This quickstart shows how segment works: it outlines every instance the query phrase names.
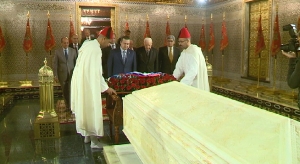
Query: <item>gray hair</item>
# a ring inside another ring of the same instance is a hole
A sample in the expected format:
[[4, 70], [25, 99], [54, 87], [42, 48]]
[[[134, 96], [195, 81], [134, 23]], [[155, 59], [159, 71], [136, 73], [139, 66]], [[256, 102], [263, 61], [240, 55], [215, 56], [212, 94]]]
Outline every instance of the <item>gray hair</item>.
[[152, 43], [152, 39], [148, 37], [147, 36], [144, 40], [144, 44], [146, 41], [151, 41]]
[[175, 41], [175, 37], [172, 35], [168, 35], [166, 39], [173, 39], [171, 40]]

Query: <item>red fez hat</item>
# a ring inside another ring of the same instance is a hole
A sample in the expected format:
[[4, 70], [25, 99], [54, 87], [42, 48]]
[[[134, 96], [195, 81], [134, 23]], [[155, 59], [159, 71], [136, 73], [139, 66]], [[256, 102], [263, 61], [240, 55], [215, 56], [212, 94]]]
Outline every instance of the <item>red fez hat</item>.
[[101, 34], [107, 38], [110, 39], [114, 38], [113, 37], [113, 32], [111, 27], [106, 27], [100, 31], [99, 34]]
[[185, 28], [183, 28], [180, 30], [178, 38], [191, 38], [191, 36], [187, 28], [183, 27]]

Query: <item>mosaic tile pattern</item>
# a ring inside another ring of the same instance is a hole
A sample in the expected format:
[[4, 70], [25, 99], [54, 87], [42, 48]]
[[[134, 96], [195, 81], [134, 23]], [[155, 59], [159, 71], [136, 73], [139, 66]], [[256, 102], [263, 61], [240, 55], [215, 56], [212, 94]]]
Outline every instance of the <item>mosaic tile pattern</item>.
[[[115, 20], [116, 20], [117, 38], [122, 35], [125, 21], [126, 14], [128, 17], [128, 21], [136, 47], [143, 45], [143, 35], [145, 31], [146, 15], [149, 15], [150, 30], [154, 43], [154, 47], [158, 48], [163, 45], [167, 16], [169, 13], [170, 19], [171, 33], [177, 36], [179, 31], [184, 25], [184, 17], [187, 16], [186, 23], [192, 35], [192, 43], [198, 44], [202, 22], [202, 17], [204, 19], [206, 39], [207, 45], [209, 40], [209, 27], [211, 14], [213, 14], [214, 29], [216, 41], [213, 56], [205, 50], [204, 55], [209, 55], [209, 61], [213, 66], [215, 76], [220, 76], [222, 72], [222, 62], [224, 63], [223, 72], [224, 76], [233, 79], [238, 79], [246, 73], [248, 57], [244, 55], [247, 54], [247, 49], [243, 49], [243, 43], [247, 44], [247, 39], [242, 37], [245, 36], [245, 10], [248, 4], [238, 0], [228, 0], [226, 1], [218, 0], [218, 3], [207, 6], [199, 5], [173, 5], [175, 4], [164, 5], [153, 3], [145, 3], [111, 0], [44, 0], [38, 1], [32, 0], [24, 1], [26, 0], [1, 1], [0, 10], [0, 22], [7, 44], [2, 54], [1, 60], [3, 61], [3, 79], [8, 82], [13, 81], [24, 80], [26, 70], [25, 63], [26, 59], [25, 54], [22, 48], [23, 37], [25, 33], [26, 14], [29, 9], [31, 15], [30, 20], [31, 29], [34, 41], [34, 46], [32, 52], [28, 54], [28, 73], [30, 78], [37, 76], [37, 71], [42, 65], [45, 56], [49, 57], [48, 61], [50, 62], [49, 54], [44, 51], [44, 42], [46, 33], [47, 11], [49, 9], [51, 23], [56, 41], [56, 48], [60, 47], [60, 38], [64, 36], [68, 36], [69, 28], [70, 12], [73, 16], [71, 20], [75, 21], [75, 8], [77, 2], [90, 3], [109, 3], [119, 6]], [[299, 10], [300, 4], [299, 0], [284, 0], [278, 1], [279, 11], [279, 23], [280, 27], [290, 23], [296, 23], [300, 12]], [[288, 67], [286, 58], [279, 54], [277, 59], [276, 80], [277, 87], [284, 89], [289, 89], [285, 81]], [[225, 49], [223, 61], [220, 50], [221, 26], [224, 11], [226, 14], [226, 23], [229, 40], [229, 46]], [[273, 83], [273, 67], [274, 59], [270, 57], [269, 73], [270, 87]], [[281, 31], [282, 43], [287, 43], [289, 39], [288, 33]], [[275, 10], [274, 4], [271, 9]], [[273, 22], [272, 20], [270, 22], [272, 27]]]
[[[30, 11], [30, 23], [33, 41], [33, 49], [28, 55], [28, 60], [27, 73], [30, 75], [37, 75], [39, 68], [43, 65], [43, 61], [46, 56], [48, 59], [48, 63], [50, 63], [51, 59], [48, 53], [44, 50], [44, 41], [46, 36], [47, 18], [47, 9], [50, 13], [50, 19], [52, 28], [56, 41], [56, 47], [54, 48], [60, 47], [60, 38], [69, 35], [69, 29], [70, 13], [75, 13], [75, 4], [70, 2], [56, 3], [34, 2], [16, 1], [11, 2], [6, 2], [7, 7], [0, 8], [4, 13], [0, 24], [5, 31], [4, 33], [6, 41], [6, 46], [4, 50], [2, 59], [3, 63], [2, 69], [4, 74], [3, 78], [7, 81], [15, 80], [16, 79], [11, 79], [13, 74], [26, 74], [26, 55], [22, 47], [23, 41], [23, 37], [25, 33], [26, 17], [27, 11]], [[53, 55], [55, 48], [52, 52], [52, 57]], [[12, 29], [19, 29], [17, 30], [10, 30]], [[17, 80], [23, 80], [22, 78]]]
[[[281, 0], [283, 1], [278, 1], [279, 25], [280, 29], [281, 39], [282, 44], [287, 44], [290, 38], [288, 31], [282, 31], [282, 26], [289, 24], [297, 24], [298, 19], [300, 15], [300, 9], [299, 11], [300, 6], [300, 2], [297, 0]], [[277, 62], [277, 68], [275, 72], [276, 72], [277, 76], [276, 76], [279, 81], [286, 81], [287, 76], [288, 64], [288, 60], [286, 57], [279, 53], [278, 55]], [[274, 59], [271, 59], [273, 60], [272, 65], [273, 67]], [[275, 11], [275, 8], [272, 10]], [[297, 27], [298, 30], [300, 27]]]
[[[248, 76], [253, 77], [257, 77], [259, 68], [260, 68], [259, 74], [260, 78], [266, 79], [269, 78], [269, 64], [270, 54], [269, 56], [270, 50], [269, 52], [270, 46], [270, 39], [271, 38], [267, 37], [271, 30], [270, 29], [270, 20], [269, 13], [270, 15], [269, 2], [267, 1], [263, 1], [265, 2], [260, 2], [250, 3], [250, 22], [249, 20], [250, 28], [250, 34], [249, 55], [249, 69]], [[266, 48], [259, 54], [261, 55], [260, 62], [260, 67], [259, 65], [258, 54], [255, 54], [256, 44], [258, 31], [257, 33], [258, 21], [260, 14], [261, 16], [261, 21], [262, 31], [264, 38], [265, 46]]]

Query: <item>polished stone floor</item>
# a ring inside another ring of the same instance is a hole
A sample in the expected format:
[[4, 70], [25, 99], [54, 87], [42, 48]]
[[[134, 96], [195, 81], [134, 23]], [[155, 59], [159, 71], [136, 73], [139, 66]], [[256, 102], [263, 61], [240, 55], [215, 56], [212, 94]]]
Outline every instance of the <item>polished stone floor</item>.
[[[31, 99], [27, 100], [16, 100], [14, 106], [0, 114], [0, 164], [95, 164], [106, 164], [103, 154], [103, 151], [99, 149], [91, 149], [89, 144], [84, 144], [83, 137], [76, 133], [75, 127], [75, 123], [64, 124], [60, 124], [61, 137], [57, 139], [53, 139], [35, 140], [34, 137], [33, 125], [36, 117], [39, 111], [39, 99]], [[109, 129], [108, 122], [104, 122], [105, 136], [99, 140], [106, 145], [112, 145], [113, 141], [109, 135]], [[129, 143], [123, 132], [120, 136], [120, 144]]]
[[262, 85], [260, 85], [257, 89], [257, 82], [248, 83], [250, 82], [248, 81], [227, 79], [226, 78], [222, 79], [217, 77], [214, 77], [213, 81], [213, 85], [217, 87], [224, 88], [228, 90], [234, 91], [234, 92], [243, 94], [258, 98], [262, 100], [270, 101], [271, 102], [275, 102], [279, 104], [281, 104], [288, 107], [298, 109], [297, 100], [297, 95], [298, 91], [295, 89], [283, 90], [275, 89], [271, 87], [266, 87]]

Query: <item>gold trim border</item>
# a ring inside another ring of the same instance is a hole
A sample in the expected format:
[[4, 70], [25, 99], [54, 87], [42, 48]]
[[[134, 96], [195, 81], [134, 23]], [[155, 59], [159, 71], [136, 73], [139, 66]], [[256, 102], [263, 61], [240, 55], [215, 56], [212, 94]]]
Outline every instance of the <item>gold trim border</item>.
[[76, 2], [76, 8], [75, 12], [76, 16], [76, 20], [77, 24], [76, 23], [77, 33], [79, 37], [79, 40], [81, 40], [81, 21], [81, 12], [80, 7], [84, 6], [85, 7], [110, 7], [114, 8], [114, 16], [115, 17], [111, 18], [111, 26], [114, 32], [120, 31], [119, 30], [119, 26], [117, 26], [117, 23], [119, 19], [119, 6], [118, 4], [106, 3], [99, 3], [81, 2]]
[[[267, 81], [270, 81], [271, 65], [272, 60], [271, 55], [270, 46], [271, 48], [272, 41], [273, 25], [274, 19], [272, 11], [273, 11], [273, 7], [276, 5], [275, 0], [244, 0], [243, 9], [244, 13], [246, 11], [246, 7], [251, 3], [256, 2], [267, 1], [267, 5], [269, 18], [269, 25], [268, 23], [269, 32], [267, 36], [263, 36], [266, 38], [266, 37], [270, 37], [269, 40], [269, 45], [265, 45], [268, 46], [269, 46], [268, 53], [269, 58], [268, 59], [268, 63], [264, 63], [268, 65], [265, 73], [266, 75], [265, 77]], [[244, 43], [247, 38], [245, 38], [245, 25], [246, 21], [244, 16], [243, 18], [242, 39], [243, 43], [242, 48], [242, 56], [241, 71], [241, 75], [244, 76], [249, 77], [249, 73], [250, 69], [249, 63], [251, 59], [250, 58], [250, 38], [249, 40], [249, 45], [247, 50], [245, 50], [245, 43]], [[244, 62], [246, 53], [245, 51], [247, 51], [248, 60], [248, 64]], [[245, 65], [247, 65], [247, 71], [245, 75], [244, 72], [245, 74], [244, 70]], [[250, 24], [250, 19], [249, 21], [249, 26]], [[249, 36], [250, 37], [250, 33]]]
[[149, 3], [162, 4], [177, 5], [192, 5], [196, 4], [196, 1], [194, 0], [115, 0], [114, 2], [136, 3]]

